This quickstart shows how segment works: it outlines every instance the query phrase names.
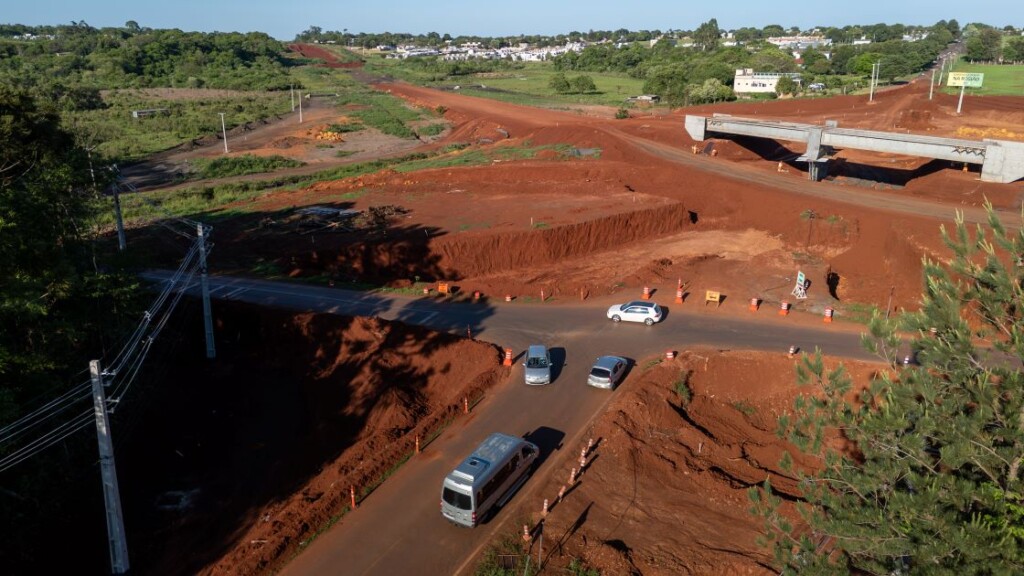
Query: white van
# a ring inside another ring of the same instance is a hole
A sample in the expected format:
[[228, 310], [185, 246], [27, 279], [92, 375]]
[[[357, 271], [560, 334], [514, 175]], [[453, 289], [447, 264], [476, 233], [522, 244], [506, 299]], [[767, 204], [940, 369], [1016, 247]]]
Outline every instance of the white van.
[[526, 480], [530, 469], [539, 455], [538, 447], [524, 439], [495, 432], [478, 446], [475, 451], [454, 469], [443, 481], [440, 506], [442, 515], [453, 523], [474, 528], [493, 510], [505, 504]]

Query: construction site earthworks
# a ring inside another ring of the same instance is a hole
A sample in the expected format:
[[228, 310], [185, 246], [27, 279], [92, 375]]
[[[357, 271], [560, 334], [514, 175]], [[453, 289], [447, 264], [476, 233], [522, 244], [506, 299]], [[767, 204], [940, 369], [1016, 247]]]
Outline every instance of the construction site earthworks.
[[[682, 290], [679, 308], [704, 317], [749, 317], [752, 298], [769, 315], [786, 300], [793, 309], [785, 322], [821, 326], [826, 307], [836, 314], [830, 329], [858, 332], [870, 307], [893, 313], [916, 308], [923, 285], [922, 260], [948, 258], [939, 230], [961, 212], [971, 221], [984, 222], [986, 202], [1008, 222], [1020, 221], [1024, 185], [981, 182], [977, 167], [924, 158], [840, 149], [823, 181], [811, 182], [794, 143], [736, 137], [693, 142], [684, 129], [684, 116], [720, 113], [753, 118], [935, 136], [1024, 142], [1024, 98], [967, 98], [959, 115], [956, 96], [930, 93], [927, 78], [873, 94], [718, 104], [671, 110], [654, 107], [617, 120], [614, 109], [596, 107], [555, 109], [531, 108], [398, 82], [376, 80], [375, 86], [416, 108], [440, 111], [447, 128], [438, 135], [409, 142], [366, 131], [343, 136], [361, 155], [345, 162], [427, 151], [422, 169], [390, 169], [271, 193], [227, 207], [215, 226], [214, 274], [253, 275], [256, 269], [310, 284], [411, 294], [449, 282], [463, 299], [477, 292], [498, 307], [543, 298], [551, 307], [593, 307], [599, 317], [609, 304], [637, 298], [646, 287], [665, 303]], [[148, 573], [260, 574], [276, 572], [339, 518], [351, 500], [376, 497], [360, 487], [375, 486], [438, 430], [463, 416], [465, 398], [475, 402], [512, 384], [499, 343], [375, 318], [263, 309], [217, 300], [214, 313], [221, 354], [214, 368], [203, 363], [198, 346], [168, 352], [166, 377], [210, 398], [195, 412], [176, 394], [161, 395], [137, 428], [148, 430], [146, 446], [129, 447], [122, 474], [127, 500], [146, 504], [127, 518], [140, 569]], [[795, 474], [778, 466], [784, 453], [800, 456], [774, 430], [798, 393], [793, 358], [780, 351], [741, 351], [685, 346], [671, 359], [652, 349], [587, 427], [602, 456], [588, 464], [583, 481], [549, 512], [546, 568], [553, 572], [577, 559], [605, 574], [770, 574], [772, 556], [757, 543], [764, 526], [750, 511], [747, 489], [769, 478], [778, 492], [798, 499]], [[231, 154], [282, 155], [316, 163], [324, 151], [317, 127], [337, 123], [346, 111], [322, 106], [308, 109], [309, 123], [272, 122], [233, 142]], [[556, 494], [579, 449], [574, 444], [530, 482], [538, 492]], [[865, 383], [886, 364], [846, 360], [854, 383]], [[175, 152], [170, 162], [222, 154], [216, 143]], [[515, 533], [516, 519], [540, 507], [527, 501], [499, 518]], [[798, 271], [807, 279], [807, 299], [790, 296]], [[723, 296], [715, 306], [703, 306], [708, 290]]]

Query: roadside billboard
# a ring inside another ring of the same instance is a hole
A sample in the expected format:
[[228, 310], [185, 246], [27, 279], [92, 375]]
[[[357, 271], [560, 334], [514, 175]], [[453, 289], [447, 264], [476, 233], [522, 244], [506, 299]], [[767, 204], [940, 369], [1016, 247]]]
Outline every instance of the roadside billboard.
[[948, 73], [947, 86], [954, 87], [967, 87], [978, 88], [982, 87], [984, 73], [954, 72]]

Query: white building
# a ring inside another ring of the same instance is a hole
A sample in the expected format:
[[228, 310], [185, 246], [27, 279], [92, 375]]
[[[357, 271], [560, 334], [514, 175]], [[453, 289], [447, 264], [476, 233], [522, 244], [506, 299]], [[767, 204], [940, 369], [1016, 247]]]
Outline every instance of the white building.
[[775, 93], [779, 79], [783, 77], [790, 77], [799, 85], [801, 81], [801, 75], [798, 73], [757, 73], [752, 69], [737, 69], [734, 78], [733, 90], [736, 94], [765, 93]]

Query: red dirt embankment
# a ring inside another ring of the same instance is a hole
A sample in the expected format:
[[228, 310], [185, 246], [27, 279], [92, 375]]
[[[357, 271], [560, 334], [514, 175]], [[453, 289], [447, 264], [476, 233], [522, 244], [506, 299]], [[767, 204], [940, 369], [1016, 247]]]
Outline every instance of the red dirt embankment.
[[[549, 569], [567, 565], [575, 557], [606, 574], [678, 575], [683, 574], [773, 574], [771, 553], [756, 543], [763, 530], [761, 521], [747, 512], [752, 507], [746, 491], [770, 478], [774, 490], [791, 496], [800, 493], [792, 472], [784, 471], [779, 464], [785, 452], [794, 457], [795, 468], [814, 464], [774, 433], [778, 416], [791, 412], [793, 400], [798, 393], [808, 393], [795, 385], [794, 361], [781, 354], [696, 350], [663, 362], [626, 381], [592, 429], [596, 445], [578, 485], [569, 491], [564, 501], [550, 508], [545, 524], [545, 562]], [[856, 362], [843, 362], [855, 385], [864, 384], [881, 365]], [[543, 489], [552, 502], [569, 475], [568, 465]], [[685, 382], [690, 391], [688, 400], [677, 391]], [[571, 454], [581, 448], [569, 446]], [[825, 361], [829, 369], [836, 361]]]
[[[507, 378], [508, 368], [500, 366], [498, 349], [489, 344], [377, 318], [353, 318], [324, 314], [296, 313], [221, 302], [216, 308], [217, 361], [209, 365], [193, 341], [167, 364], [167, 375], [152, 391], [151, 409], [131, 438], [146, 440], [128, 447], [118, 456], [123, 485], [133, 487], [124, 508], [139, 515], [127, 520], [133, 528], [133, 562], [142, 574], [252, 574], [273, 572], [348, 503], [348, 486], [357, 486], [358, 496], [413, 448], [416, 434], [425, 438], [443, 422], [461, 411], [463, 397], [476, 398], [494, 384]], [[188, 494], [190, 503], [181, 510], [154, 511], [154, 502], [165, 500], [171, 490]]]

